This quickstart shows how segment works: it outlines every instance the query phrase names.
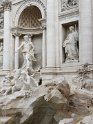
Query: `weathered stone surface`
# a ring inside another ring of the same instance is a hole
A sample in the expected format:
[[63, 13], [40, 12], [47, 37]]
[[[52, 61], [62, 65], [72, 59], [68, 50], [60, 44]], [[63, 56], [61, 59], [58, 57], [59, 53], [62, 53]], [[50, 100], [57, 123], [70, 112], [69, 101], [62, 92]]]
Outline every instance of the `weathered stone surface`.
[[[83, 87], [78, 87], [77, 83], [73, 82], [72, 84], [68, 84], [65, 78], [56, 78], [43, 85], [38, 86], [34, 87], [31, 87], [31, 90], [17, 90], [16, 92], [12, 92], [9, 94], [2, 94], [0, 97], [0, 116], [3, 120], [3, 117], [6, 117], [5, 120], [4, 124], [37, 124], [38, 121], [38, 124], [77, 124], [81, 123], [88, 124], [92, 124], [93, 120], [92, 119], [93, 115], [90, 114], [93, 113], [93, 91], [88, 89], [88, 88]], [[85, 72], [83, 72], [83, 81], [87, 81], [85, 77]], [[11, 76], [7, 80], [9, 84], [10, 83], [12, 79], [10, 78]], [[85, 84], [91, 87], [91, 83], [87, 83]], [[6, 85], [6, 90], [8, 86], [9, 85]], [[14, 85], [10, 87], [12, 88]], [[19, 76], [18, 74], [17, 77], [19, 77]], [[18, 82], [19, 80], [19, 78], [18, 78]], [[21, 83], [25, 84], [22, 82], [21, 82]]]
[[73, 122], [73, 118], [68, 119], [70, 118], [66, 119], [64, 119], [59, 122], [59, 124], [72, 124]]
[[76, 124], [93, 124], [93, 115], [90, 115], [85, 117], [78, 123]]

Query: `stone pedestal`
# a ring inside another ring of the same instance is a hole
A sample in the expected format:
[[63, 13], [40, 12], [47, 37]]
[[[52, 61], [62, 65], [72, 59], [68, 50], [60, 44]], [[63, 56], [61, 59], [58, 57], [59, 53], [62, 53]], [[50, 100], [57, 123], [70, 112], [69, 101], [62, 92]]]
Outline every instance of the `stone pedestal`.
[[91, 0], [79, 0], [80, 17], [80, 21], [79, 34], [80, 39], [79, 42], [79, 48], [80, 52], [79, 55], [79, 59], [81, 63], [86, 63], [86, 62], [90, 64], [92, 64], [93, 62], [93, 47], [92, 32], [92, 9]]

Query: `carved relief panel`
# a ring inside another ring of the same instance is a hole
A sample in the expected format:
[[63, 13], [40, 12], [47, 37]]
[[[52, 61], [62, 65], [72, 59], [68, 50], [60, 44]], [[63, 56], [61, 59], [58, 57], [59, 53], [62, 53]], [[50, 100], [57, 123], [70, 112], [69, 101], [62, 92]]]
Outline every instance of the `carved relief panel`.
[[0, 15], [0, 29], [3, 29], [4, 25], [4, 14], [1, 10]]
[[65, 11], [71, 9], [78, 7], [78, 4], [79, 0], [61, 0], [61, 11]]

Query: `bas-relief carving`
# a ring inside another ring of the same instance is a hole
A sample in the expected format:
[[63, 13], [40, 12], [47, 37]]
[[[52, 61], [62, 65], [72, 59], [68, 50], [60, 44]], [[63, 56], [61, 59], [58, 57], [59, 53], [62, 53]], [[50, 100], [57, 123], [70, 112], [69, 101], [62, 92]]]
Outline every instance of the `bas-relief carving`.
[[79, 36], [77, 31], [75, 30], [74, 26], [70, 26], [69, 29], [69, 33], [63, 43], [63, 47], [65, 50], [65, 57], [66, 55], [65, 62], [67, 62], [78, 61], [79, 59], [79, 52], [77, 44], [79, 40]]
[[71, 9], [78, 7], [78, 0], [61, 0], [61, 7], [62, 5], [61, 9], [62, 7], [61, 11], [65, 11]]
[[0, 12], [0, 29], [3, 29], [4, 25], [4, 16], [3, 12]]
[[90, 73], [93, 72], [93, 65], [90, 65], [87, 63], [83, 65], [82, 66], [79, 70], [78, 68], [77, 75], [73, 80], [73, 83], [77, 85], [77, 87], [81, 89], [85, 89], [91, 91], [93, 91], [93, 80], [90, 76]]
[[11, 3], [13, 3], [9, 0], [3, 0], [2, 5], [5, 11], [6, 10], [10, 10], [11, 8]]

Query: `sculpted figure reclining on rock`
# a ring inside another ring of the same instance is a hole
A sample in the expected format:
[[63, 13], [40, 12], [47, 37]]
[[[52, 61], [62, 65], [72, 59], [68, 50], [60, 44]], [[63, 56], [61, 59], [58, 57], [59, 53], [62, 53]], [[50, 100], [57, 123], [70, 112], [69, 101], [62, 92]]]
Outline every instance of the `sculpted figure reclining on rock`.
[[13, 72], [10, 76], [10, 74], [6, 76], [2, 82], [2, 86], [0, 92], [1, 95], [5, 95], [12, 94], [15, 92], [22, 91], [31, 91], [32, 89], [32, 87], [36, 87], [37, 86], [34, 78], [32, 77], [34, 76], [27, 75], [27, 72], [23, 71], [25, 72], [21, 72], [21, 69], [17, 69], [14, 73], [13, 75]]

